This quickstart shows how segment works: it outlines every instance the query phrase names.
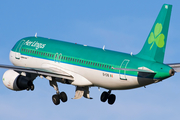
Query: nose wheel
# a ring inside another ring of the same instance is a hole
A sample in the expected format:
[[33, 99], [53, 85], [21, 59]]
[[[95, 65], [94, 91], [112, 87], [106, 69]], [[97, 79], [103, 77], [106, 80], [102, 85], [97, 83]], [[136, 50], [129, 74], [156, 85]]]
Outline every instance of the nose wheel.
[[29, 91], [29, 90], [33, 91], [35, 87], [34, 88], [34, 84], [32, 84], [25, 90]]
[[116, 97], [114, 94], [111, 94], [111, 90], [110, 90], [107, 92], [104, 91], [101, 95], [100, 99], [102, 102], [106, 102], [108, 99], [108, 103], [111, 105], [114, 104]]

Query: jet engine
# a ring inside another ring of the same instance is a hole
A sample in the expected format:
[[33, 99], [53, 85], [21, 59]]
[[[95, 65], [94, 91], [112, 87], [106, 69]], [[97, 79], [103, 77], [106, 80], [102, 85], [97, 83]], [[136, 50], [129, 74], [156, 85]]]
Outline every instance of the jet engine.
[[32, 81], [38, 76], [31, 74], [26, 74], [22, 75], [19, 73], [15, 71], [10, 69], [11, 70], [7, 70], [3, 75], [3, 79], [2, 77], [4, 85], [8, 88], [15, 91], [25, 90], [25, 89], [29, 90], [29, 89], [33, 90], [34, 88], [33, 82]]

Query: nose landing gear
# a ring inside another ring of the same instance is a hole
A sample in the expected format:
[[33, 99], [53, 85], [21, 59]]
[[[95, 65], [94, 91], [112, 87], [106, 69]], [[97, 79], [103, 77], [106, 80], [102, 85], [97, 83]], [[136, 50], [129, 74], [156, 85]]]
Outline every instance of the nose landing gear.
[[116, 97], [114, 94], [111, 94], [111, 90], [107, 91], [109, 92], [105, 92], [105, 91], [101, 94], [101, 98], [100, 98], [102, 102], [106, 102], [108, 98], [108, 102], [110, 105], [114, 104]]
[[32, 82], [26, 90], [29, 91], [29, 90], [33, 91], [34, 89], [35, 88], [33, 83]]

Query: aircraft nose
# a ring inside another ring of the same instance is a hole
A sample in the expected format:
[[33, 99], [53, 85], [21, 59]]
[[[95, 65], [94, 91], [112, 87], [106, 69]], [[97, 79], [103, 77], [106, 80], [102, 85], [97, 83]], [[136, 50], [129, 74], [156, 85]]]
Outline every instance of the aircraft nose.
[[174, 69], [170, 69], [169, 72], [169, 73], [172, 77], [175, 73]]

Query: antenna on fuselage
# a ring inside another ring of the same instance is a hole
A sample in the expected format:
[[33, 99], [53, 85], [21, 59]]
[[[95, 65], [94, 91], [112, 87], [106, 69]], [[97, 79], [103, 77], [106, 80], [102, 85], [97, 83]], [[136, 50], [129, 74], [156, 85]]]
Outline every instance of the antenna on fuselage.
[[131, 53], [131, 57], [133, 55], [132, 51]]
[[36, 31], [35, 36], [37, 39], [37, 33]]
[[105, 48], [105, 44], [103, 47], [103, 51]]

